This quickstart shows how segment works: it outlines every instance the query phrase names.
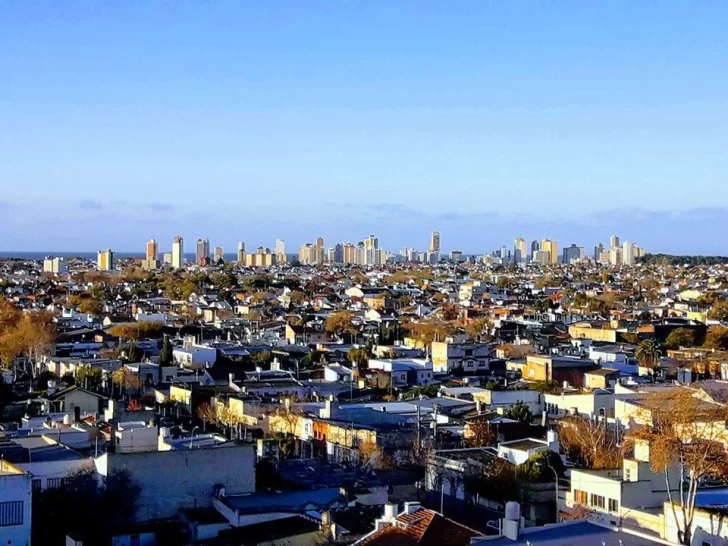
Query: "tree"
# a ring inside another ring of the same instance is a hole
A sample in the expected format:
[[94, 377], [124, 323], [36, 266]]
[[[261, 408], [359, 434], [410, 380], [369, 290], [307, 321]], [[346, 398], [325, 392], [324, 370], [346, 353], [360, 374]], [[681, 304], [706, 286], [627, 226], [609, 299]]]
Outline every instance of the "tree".
[[662, 354], [658, 340], [652, 339], [647, 339], [641, 342], [637, 348], [635, 355], [641, 365], [650, 368], [653, 372], [659, 370]]
[[555, 479], [554, 472], [548, 469], [550, 467], [555, 471], [558, 476], [563, 476], [565, 470], [563, 462], [558, 453], [550, 450], [542, 450], [530, 457], [524, 464], [519, 467], [519, 477], [523, 477], [531, 483], [539, 483], [551, 481]]
[[722, 321], [728, 320], [728, 301], [722, 300], [715, 300], [708, 314], [708, 318], [710, 319]]
[[206, 429], [206, 424], [209, 423], [213, 424], [218, 422], [218, 416], [217, 407], [214, 405], [206, 403], [198, 405], [197, 411], [197, 415], [203, 422], [203, 431], [207, 430]]
[[463, 436], [467, 447], [482, 447], [495, 445], [497, 438], [488, 421], [484, 419], [475, 419], [466, 423]]
[[127, 360], [132, 363], [135, 363], [141, 361], [141, 351], [137, 348], [136, 344], [133, 339], [129, 345], [127, 351]]
[[76, 368], [75, 379], [76, 384], [84, 388], [95, 390], [100, 389], [102, 385], [103, 373], [100, 368], [93, 368], [89, 366], [80, 366]]
[[347, 355], [347, 359], [350, 363], [354, 364], [361, 370], [368, 369], [369, 355], [368, 351], [364, 348], [351, 348]]
[[350, 337], [356, 334], [357, 330], [353, 323], [353, 313], [346, 311], [338, 311], [331, 314], [325, 321], [325, 331], [331, 335], [338, 337], [342, 337], [347, 334]]
[[724, 405], [707, 402], [696, 397], [687, 388], [651, 395], [642, 406], [644, 427], [633, 434], [636, 446], [641, 442], [648, 448], [652, 471], [664, 473], [666, 487], [672, 513], [681, 543], [688, 545], [692, 543], [693, 525], [698, 487], [705, 478], [711, 476], [728, 478], [728, 455], [724, 444], [728, 410]]
[[705, 348], [715, 350], [724, 350], [728, 349], [728, 328], [718, 325], [710, 327], [705, 339], [704, 346]]
[[671, 332], [666, 339], [665, 344], [668, 349], [678, 349], [682, 347], [693, 347], [696, 343], [696, 338], [695, 333], [693, 330], [686, 328], [677, 328]]
[[[561, 421], [559, 431], [559, 440], [561, 448], [570, 460], [589, 469], [607, 469], [620, 467], [622, 459], [622, 453], [616, 433], [608, 428], [604, 421], [587, 419], [580, 417], [569, 417]], [[623, 443], [625, 450], [628, 443]]]
[[271, 352], [266, 350], [256, 352], [251, 355], [251, 358], [255, 365], [261, 367], [267, 366], [270, 362], [272, 358]]
[[112, 381], [123, 389], [129, 389], [136, 390], [142, 387], [142, 383], [138, 376], [132, 372], [125, 365], [123, 367], [115, 371], [112, 376]]
[[34, 376], [37, 369], [35, 364], [43, 353], [47, 351], [50, 346], [55, 340], [55, 327], [52, 322], [51, 315], [42, 311], [21, 313], [4, 299], [0, 306], [0, 361], [8, 367], [13, 367], [17, 377], [19, 369], [15, 361], [16, 357], [26, 357], [26, 367], [24, 371]]
[[169, 336], [165, 335], [161, 349], [159, 355], [159, 367], [172, 365], [173, 359], [173, 348]]
[[479, 340], [485, 331], [486, 333], [491, 327], [491, 322], [486, 318], [480, 318], [469, 321], [464, 325], [464, 329], [471, 339]]
[[82, 298], [78, 306], [78, 311], [82, 313], [94, 315], [98, 315], [102, 313], [104, 308], [102, 303], [89, 297], [90, 298]]
[[504, 413], [505, 417], [516, 420], [522, 423], [527, 424], [533, 420], [533, 416], [531, 410], [523, 402], [519, 400]]
[[118, 337], [123, 340], [136, 340], [150, 338], [157, 338], [161, 337], [164, 325], [160, 322], [151, 322], [144, 321], [140, 322], [121, 323], [112, 326], [108, 331], [111, 336]]

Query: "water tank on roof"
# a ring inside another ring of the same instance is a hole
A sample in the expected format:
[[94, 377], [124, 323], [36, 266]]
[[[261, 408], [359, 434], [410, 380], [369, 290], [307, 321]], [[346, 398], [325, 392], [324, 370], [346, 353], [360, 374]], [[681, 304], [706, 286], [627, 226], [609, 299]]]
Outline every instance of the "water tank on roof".
[[518, 502], [511, 501], [506, 503], [505, 510], [505, 520], [518, 521], [520, 518], [520, 506]]
[[69, 414], [65, 414], [63, 418], [63, 424], [68, 426], [69, 425], [71, 424], [71, 417]]

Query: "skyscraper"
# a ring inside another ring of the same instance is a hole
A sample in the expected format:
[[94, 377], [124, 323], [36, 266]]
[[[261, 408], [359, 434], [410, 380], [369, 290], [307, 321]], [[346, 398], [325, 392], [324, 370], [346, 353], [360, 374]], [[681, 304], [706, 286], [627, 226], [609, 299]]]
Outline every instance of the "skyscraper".
[[316, 246], [322, 248], [323, 250], [324, 246], [324, 240], [322, 237], [318, 237], [316, 241]]
[[182, 236], [177, 236], [173, 239], [172, 250], [172, 256], [171, 263], [172, 267], [178, 269], [183, 267], [184, 261], [184, 242]]
[[158, 258], [158, 242], [154, 239], [152, 239], [146, 243], [146, 261], [156, 261]]
[[620, 247], [620, 240], [619, 236], [613, 234], [610, 238], [610, 250], [613, 249]]
[[572, 260], [578, 260], [584, 257], [584, 247], [579, 247], [575, 244], [573, 244], [568, 247], [563, 249], [563, 254], [562, 261], [564, 264], [568, 264], [572, 262]]
[[626, 266], [634, 265], [636, 257], [637, 252], [636, 245], [628, 241], [625, 241], [622, 246], [622, 264]]
[[344, 263], [344, 245], [340, 243], [339, 243], [335, 245], [334, 250], [334, 262], [337, 263]]
[[97, 268], [102, 271], [109, 271], [114, 269], [114, 255], [112, 250], [108, 249], [103, 251], [98, 251], [97, 256]]
[[526, 260], [527, 256], [527, 245], [525, 239], [521, 237], [515, 238], [514, 247], [514, 255], [513, 255], [515, 263], [521, 262]]
[[208, 237], [204, 239], [198, 239], [196, 245], [196, 263], [200, 264], [202, 262], [210, 257], [210, 241]]
[[594, 247], [594, 260], [598, 262], [600, 260], [602, 252], [604, 252], [604, 245], [601, 243], [597, 243]]
[[433, 231], [431, 235], [431, 240], [429, 250], [430, 253], [440, 253], [440, 233], [437, 231]]
[[246, 260], [245, 253], [245, 243], [243, 242], [238, 242], [237, 257], [237, 262], [242, 265], [245, 264]]
[[374, 237], [374, 235], [371, 235], [365, 239], [364, 244], [364, 265], [376, 265], [380, 263], [379, 243], [378, 238]]
[[554, 264], [558, 263], [559, 259], [558, 250], [558, 242], [545, 239], [541, 243], [541, 250], [549, 253], [549, 258], [550, 263]]
[[218, 263], [224, 259], [224, 255], [223, 248], [221, 247], [215, 247], [214, 252], [214, 260], [217, 264]]
[[275, 252], [277, 263], [282, 264], [287, 263], [287, 257], [286, 252], [285, 241], [281, 239], [276, 239], [275, 248]]
[[530, 247], [531, 252], [530, 253], [531, 259], [535, 261], [535, 253], [541, 250], [541, 246], [539, 241], [537, 240], [533, 240]]

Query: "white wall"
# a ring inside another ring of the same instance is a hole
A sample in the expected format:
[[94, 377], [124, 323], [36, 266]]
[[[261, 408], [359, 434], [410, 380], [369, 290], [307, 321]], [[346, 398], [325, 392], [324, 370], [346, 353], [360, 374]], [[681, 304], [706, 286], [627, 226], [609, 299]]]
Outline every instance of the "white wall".
[[32, 487], [31, 476], [28, 474], [8, 474], [0, 473], [0, 503], [21, 501], [23, 504], [23, 517], [21, 525], [6, 526], [0, 527], [0, 544], [11, 544], [14, 546], [29, 546], [31, 535], [32, 503]]

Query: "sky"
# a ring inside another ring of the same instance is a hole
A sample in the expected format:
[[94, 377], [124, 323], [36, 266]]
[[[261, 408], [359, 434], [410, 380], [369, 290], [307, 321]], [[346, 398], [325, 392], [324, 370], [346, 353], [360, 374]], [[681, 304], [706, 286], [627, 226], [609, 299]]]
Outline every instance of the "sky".
[[247, 247], [274, 246], [276, 237], [285, 239], [289, 253], [322, 235], [327, 246], [376, 234], [386, 249], [427, 248], [430, 231], [440, 230], [443, 251], [488, 252], [521, 237], [590, 247], [615, 233], [653, 252], [728, 255], [728, 2], [488, 0], [385, 0], [195, 1], [3, 0], [0, 13], [0, 250], [89, 251], [99, 248], [139, 252], [152, 236], [168, 251], [173, 235], [182, 235], [190, 246], [200, 236], [231, 251], [241, 239]]

